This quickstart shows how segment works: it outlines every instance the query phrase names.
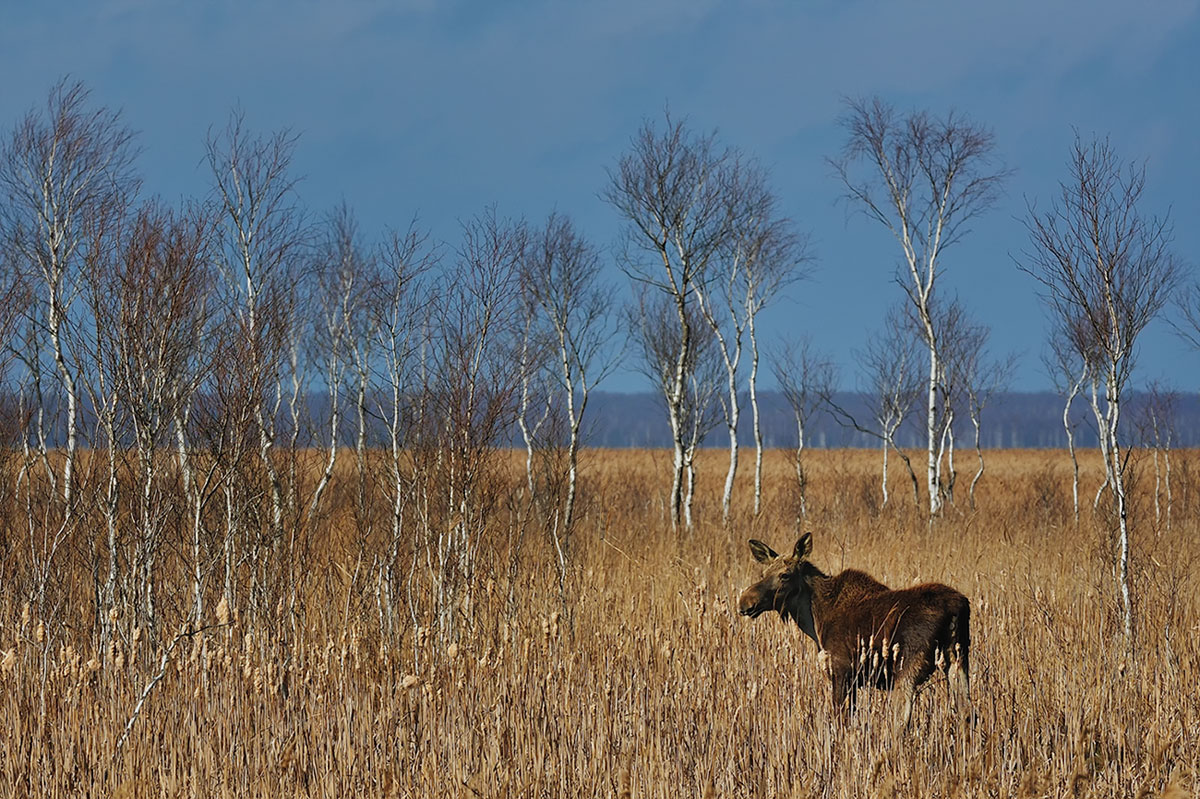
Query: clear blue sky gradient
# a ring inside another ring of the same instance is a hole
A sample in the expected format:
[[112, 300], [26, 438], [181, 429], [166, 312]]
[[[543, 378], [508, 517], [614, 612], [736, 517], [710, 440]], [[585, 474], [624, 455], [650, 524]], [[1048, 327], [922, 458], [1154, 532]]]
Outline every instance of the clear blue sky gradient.
[[[945, 258], [945, 283], [992, 332], [992, 350], [1019, 355], [1016, 389], [1050, 388], [1039, 361], [1046, 330], [1034, 282], [1013, 265], [1028, 241], [1022, 223], [1027, 199], [1047, 203], [1062, 180], [1073, 133], [1108, 135], [1122, 158], [1147, 165], [1146, 214], [1172, 214], [1176, 252], [1194, 275], [1200, 266], [1200, 0], [1057, 0], [874, 2], [859, 0], [615, 0], [611, 2], [399, 0], [395, 2], [283, 0], [78, 0], [55, 3], [6, 3], [0, 7], [0, 122], [4, 135], [64, 74], [85, 81], [96, 103], [118, 109], [140, 136], [147, 190], [171, 199], [204, 194], [208, 180], [201, 163], [205, 135], [240, 104], [252, 129], [267, 132], [286, 126], [301, 134], [296, 160], [303, 202], [317, 213], [347, 201], [368, 235], [418, 220], [452, 248], [460, 221], [494, 203], [500, 215], [540, 221], [553, 209], [569, 214], [598, 244], [614, 244], [620, 222], [597, 194], [643, 119], [661, 120], [665, 108], [767, 164], [783, 208], [814, 239], [815, 274], [767, 313], [766, 336], [806, 334], [841, 365], [844, 387], [855, 385], [854, 355], [901, 292], [891, 279], [900, 251], [883, 228], [835, 203], [840, 190], [824, 160], [840, 149], [842, 98], [877, 94], [902, 109], [921, 108], [942, 114], [953, 108], [994, 129], [1000, 156], [1015, 170], [1004, 197]], [[1143, 339], [1137, 382], [1154, 379], [1188, 393], [1200, 389], [1200, 358], [1160, 322]], [[603, 388], [642, 391], [645, 380], [632, 370], [616, 374]], [[614, 267], [610, 279], [623, 288], [626, 280]]]

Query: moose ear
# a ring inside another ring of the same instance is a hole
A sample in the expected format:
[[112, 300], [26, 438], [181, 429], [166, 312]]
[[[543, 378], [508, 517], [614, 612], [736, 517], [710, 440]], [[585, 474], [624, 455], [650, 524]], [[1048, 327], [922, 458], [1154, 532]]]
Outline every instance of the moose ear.
[[797, 541], [794, 551], [794, 556], [798, 559], [802, 560], [807, 558], [812, 552], [812, 536], [811, 532], [806, 532]]
[[754, 539], [749, 539], [749, 545], [755, 559], [763, 564], [774, 560], [779, 557], [778, 553], [762, 542]]

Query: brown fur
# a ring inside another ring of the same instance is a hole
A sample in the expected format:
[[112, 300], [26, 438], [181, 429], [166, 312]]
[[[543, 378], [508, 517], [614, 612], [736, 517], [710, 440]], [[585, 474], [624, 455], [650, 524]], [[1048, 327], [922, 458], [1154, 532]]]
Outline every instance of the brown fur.
[[763, 577], [743, 593], [739, 603], [739, 613], [752, 617], [774, 609], [785, 619], [792, 619], [816, 642], [831, 679], [835, 704], [852, 711], [859, 686], [887, 689], [901, 687], [905, 695], [904, 727], [910, 720], [914, 690], [938, 669], [947, 675], [957, 701], [969, 708], [969, 600], [951, 587], [934, 582], [894, 591], [863, 572], [849, 569], [830, 577], [807, 560], [813, 546], [810, 532], [800, 538], [791, 557], [780, 556], [763, 543], [752, 540], [749, 545], [757, 560], [768, 565]]

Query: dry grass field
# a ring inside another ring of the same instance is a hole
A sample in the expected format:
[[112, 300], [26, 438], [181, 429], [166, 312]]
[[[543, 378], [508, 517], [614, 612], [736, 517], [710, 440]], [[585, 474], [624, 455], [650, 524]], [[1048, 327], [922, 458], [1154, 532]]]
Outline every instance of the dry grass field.
[[[734, 522], [719, 523], [723, 452], [703, 453], [694, 532], [672, 533], [666, 508], [669, 452], [587, 452], [579, 521], [571, 541], [563, 601], [550, 538], [537, 524], [514, 525], [511, 502], [496, 505], [458, 604], [452, 637], [410, 623], [382, 635], [375, 590], [362, 579], [347, 511], [311, 547], [297, 612], [276, 624], [254, 628], [209, 602], [209, 625], [148, 644], [133, 636], [103, 658], [90, 649], [88, 598], [76, 608], [31, 608], [8, 592], [0, 593], [0, 796], [186, 797], [301, 796], [508, 797], [1087, 797], [1196, 796], [1200, 771], [1200, 454], [1175, 452], [1171, 522], [1155, 517], [1151, 460], [1139, 458], [1133, 537], [1136, 638], [1133, 658], [1125, 654], [1108, 538], [1089, 501], [1101, 477], [1098, 457], [1085, 462], [1081, 522], [1072, 519], [1069, 461], [1062, 452], [990, 452], [975, 511], [968, 510], [964, 474], [955, 506], [930, 526], [896, 472], [890, 506], [880, 509], [877, 452], [811, 452], [809, 514], [816, 563], [828, 570], [861, 567], [893, 587], [934, 580], [953, 585], [972, 599], [972, 695], [979, 722], [972, 730], [956, 725], [940, 676], [921, 691], [907, 737], [892, 736], [888, 694], [868, 690], [848, 721], [834, 710], [813, 642], [772, 614], [750, 622], [734, 612], [739, 594], [758, 574], [745, 542], [752, 536], [789, 551], [797, 536], [795, 483], [785, 453], [769, 453], [764, 514], [753, 520], [747, 512], [751, 468], [744, 461]], [[409, 583], [417, 606], [428, 587], [421, 555]], [[509, 492], [518, 495], [524, 476], [514, 454]], [[66, 570], [60, 579], [87, 584], [91, 577]], [[22, 547], [13, 543], [4, 557], [19, 560]]]

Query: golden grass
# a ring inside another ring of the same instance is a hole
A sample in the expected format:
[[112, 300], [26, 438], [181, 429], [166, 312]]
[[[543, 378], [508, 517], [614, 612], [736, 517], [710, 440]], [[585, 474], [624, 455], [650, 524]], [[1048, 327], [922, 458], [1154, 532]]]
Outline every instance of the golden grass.
[[[795, 541], [797, 501], [786, 453], [769, 453], [764, 515], [748, 518], [750, 469], [744, 460], [735, 520], [727, 529], [719, 523], [723, 453], [703, 453], [695, 531], [673, 534], [666, 516], [668, 452], [590, 452], [563, 616], [551, 546], [533, 527], [514, 560], [511, 521], [498, 512], [471, 577], [474, 589], [453, 642], [407, 624], [395, 637], [381, 634], [373, 590], [354, 586], [347, 513], [318, 547], [299, 616], [253, 630], [210, 601], [210, 629], [134, 646], [122, 641], [106, 660], [90, 649], [85, 611], [43, 612], [0, 598], [0, 796], [485, 796], [578, 797], [1187, 796], [1200, 787], [1200, 603], [1196, 600], [1200, 502], [1186, 469], [1196, 454], [1177, 452], [1172, 525], [1155, 524], [1147, 462], [1143, 460], [1133, 546], [1137, 635], [1135, 657], [1125, 658], [1107, 537], [1089, 506], [1099, 475], [1098, 459], [1086, 461], [1081, 523], [1071, 518], [1069, 461], [1059, 452], [992, 452], [974, 513], [965, 509], [969, 472], [960, 479], [957, 505], [930, 526], [896, 472], [889, 507], [879, 508], [877, 452], [833, 451], [809, 453], [814, 561], [830, 569], [858, 566], [894, 586], [935, 579], [959, 587], [973, 602], [972, 694], [979, 720], [974, 731], [956, 728], [941, 680], [921, 691], [908, 737], [892, 738], [887, 695], [867, 691], [856, 716], [845, 722], [833, 711], [812, 642], [773, 616], [749, 622], [734, 613], [738, 596], [757, 572], [744, 541], [756, 536], [783, 550]], [[142, 695], [146, 702], [119, 744]], [[514, 454], [513, 493], [522, 484]]]

